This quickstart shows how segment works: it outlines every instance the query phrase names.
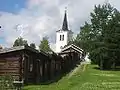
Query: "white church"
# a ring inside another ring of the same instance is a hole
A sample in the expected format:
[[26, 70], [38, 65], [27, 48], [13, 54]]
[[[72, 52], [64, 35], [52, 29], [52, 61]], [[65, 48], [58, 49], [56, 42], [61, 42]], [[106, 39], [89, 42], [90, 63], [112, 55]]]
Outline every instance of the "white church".
[[60, 53], [61, 51], [64, 47], [64, 45], [65, 47], [72, 38], [73, 34], [73, 32], [72, 31], [68, 29], [67, 15], [66, 11], [65, 9], [65, 13], [62, 27], [60, 30], [56, 31], [56, 53]]
[[[81, 58], [84, 51], [80, 48], [73, 44], [69, 45], [68, 46], [68, 42], [72, 39], [73, 35], [73, 32], [70, 30], [68, 28], [67, 13], [65, 9], [65, 11], [64, 18], [62, 28], [61, 29], [56, 31], [56, 53], [60, 54], [64, 54], [65, 56], [65, 53], [75, 52], [79, 53], [79, 57]], [[84, 60], [88, 62], [90, 62], [89, 58], [88, 60], [88, 55], [87, 55], [83, 58], [86, 58]]]

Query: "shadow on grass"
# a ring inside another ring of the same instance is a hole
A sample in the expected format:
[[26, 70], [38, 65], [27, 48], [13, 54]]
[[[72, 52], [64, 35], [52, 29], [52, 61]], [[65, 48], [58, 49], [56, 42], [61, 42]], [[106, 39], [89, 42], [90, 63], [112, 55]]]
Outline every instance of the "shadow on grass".
[[48, 85], [52, 83], [56, 83], [57, 82], [69, 73], [73, 70], [75, 69], [73, 68], [75, 68], [79, 65], [77, 64], [81, 64], [79, 63], [81, 62], [77, 63], [70, 68], [68, 70], [61, 74], [56, 75], [54, 78], [45, 82], [42, 82], [39, 84], [44, 85]]
[[73, 68], [75, 68], [79, 65], [81, 61], [80, 61], [78, 62], [77, 62], [72, 66], [71, 67], [66, 69], [66, 70], [59, 73], [56, 72], [56, 75], [54, 77], [47, 80], [42, 81], [38, 83], [33, 83], [29, 84], [31, 83], [25, 85], [25, 86], [30, 85], [48, 85], [52, 83], [56, 83], [65, 76], [73, 70], [75, 69]]
[[109, 68], [111, 69], [99, 69], [101, 68], [96, 66], [94, 67], [93, 68], [93, 69], [106, 71], [120, 71], [120, 65], [118, 68], [118, 65], [115, 69]]
[[100, 68], [98, 67], [93, 67], [93, 69], [100, 70]]
[[58, 82], [61, 78], [62, 80], [62, 76], [63, 78], [66, 74], [65, 73], [52, 79], [45, 82], [42, 82], [38, 84], [45, 85], [49, 85], [49, 84]]

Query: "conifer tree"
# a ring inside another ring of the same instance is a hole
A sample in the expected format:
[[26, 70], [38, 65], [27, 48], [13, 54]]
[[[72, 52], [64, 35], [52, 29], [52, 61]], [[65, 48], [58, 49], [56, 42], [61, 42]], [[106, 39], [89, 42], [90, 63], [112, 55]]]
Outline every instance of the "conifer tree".
[[43, 37], [43, 38], [40, 43], [39, 48], [39, 50], [46, 52], [50, 52], [51, 51], [48, 39], [47, 37]]

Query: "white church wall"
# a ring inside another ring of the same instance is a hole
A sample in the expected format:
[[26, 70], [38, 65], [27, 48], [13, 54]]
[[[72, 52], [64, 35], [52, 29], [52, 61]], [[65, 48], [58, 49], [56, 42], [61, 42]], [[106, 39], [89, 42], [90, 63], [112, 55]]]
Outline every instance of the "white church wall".
[[[56, 32], [56, 52], [59, 53], [64, 46], [67, 45], [68, 41], [68, 31], [58, 31], [60, 32]], [[64, 35], [64, 40], [60, 40], [60, 35]]]

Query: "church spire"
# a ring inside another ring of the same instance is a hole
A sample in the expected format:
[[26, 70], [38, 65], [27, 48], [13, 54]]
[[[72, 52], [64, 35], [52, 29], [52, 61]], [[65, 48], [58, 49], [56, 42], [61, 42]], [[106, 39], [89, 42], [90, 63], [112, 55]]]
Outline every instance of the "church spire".
[[67, 19], [66, 8], [65, 10], [64, 21], [63, 20], [62, 30], [67, 31], [68, 29], [68, 24]]

